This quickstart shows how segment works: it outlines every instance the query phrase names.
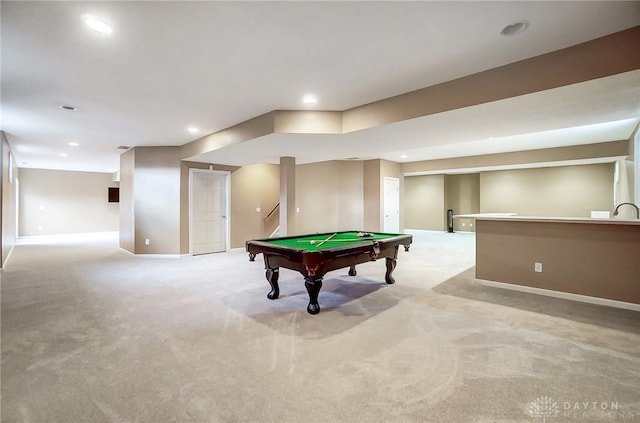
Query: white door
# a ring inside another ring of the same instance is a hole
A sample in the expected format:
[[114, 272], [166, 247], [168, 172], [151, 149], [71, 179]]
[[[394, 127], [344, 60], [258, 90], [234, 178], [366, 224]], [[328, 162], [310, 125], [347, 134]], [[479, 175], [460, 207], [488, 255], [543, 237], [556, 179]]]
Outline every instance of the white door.
[[383, 231], [389, 233], [398, 233], [400, 229], [399, 220], [399, 204], [400, 200], [399, 195], [399, 178], [384, 177], [384, 218]]
[[227, 246], [227, 173], [204, 170], [190, 169], [191, 179], [190, 226], [191, 254], [194, 255], [225, 251]]

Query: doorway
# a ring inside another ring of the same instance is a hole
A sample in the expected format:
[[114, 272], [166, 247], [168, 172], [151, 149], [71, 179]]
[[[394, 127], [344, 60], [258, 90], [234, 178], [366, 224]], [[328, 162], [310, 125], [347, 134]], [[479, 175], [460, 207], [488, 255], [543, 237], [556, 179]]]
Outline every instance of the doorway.
[[198, 169], [190, 169], [189, 237], [190, 243], [190, 255], [196, 255], [227, 251], [229, 243], [229, 221], [228, 216], [229, 172]]
[[399, 188], [399, 178], [384, 177], [384, 212], [383, 231], [387, 233], [399, 233], [400, 228], [399, 217], [399, 207], [400, 203]]

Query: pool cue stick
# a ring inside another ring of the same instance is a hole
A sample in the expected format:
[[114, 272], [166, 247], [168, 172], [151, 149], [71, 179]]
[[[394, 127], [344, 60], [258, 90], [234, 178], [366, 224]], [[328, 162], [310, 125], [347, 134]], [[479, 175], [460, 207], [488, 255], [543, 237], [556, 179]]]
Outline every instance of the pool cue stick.
[[336, 233], [334, 233], [334, 234], [330, 236], [316, 245], [316, 247], [318, 247], [322, 245], [324, 243], [330, 240], [338, 234]]
[[[352, 239], [333, 239], [332, 242], [347, 242], [364, 241], [368, 241], [375, 240], [372, 238], [356, 238]], [[309, 243], [313, 241], [311, 240], [299, 240], [296, 242], [305, 242]]]

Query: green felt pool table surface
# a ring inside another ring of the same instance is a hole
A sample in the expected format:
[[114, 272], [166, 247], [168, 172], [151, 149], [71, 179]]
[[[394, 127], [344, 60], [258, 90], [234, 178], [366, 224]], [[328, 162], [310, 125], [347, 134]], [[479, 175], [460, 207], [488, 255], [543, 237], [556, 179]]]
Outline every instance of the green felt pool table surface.
[[358, 231], [342, 231], [331, 233], [321, 233], [275, 238], [252, 240], [245, 242], [250, 261], [254, 261], [257, 254], [262, 254], [264, 258], [266, 278], [272, 288], [267, 297], [272, 300], [278, 298], [280, 290], [278, 280], [280, 267], [298, 271], [303, 275], [310, 300], [307, 310], [310, 314], [317, 314], [320, 310], [318, 299], [323, 277], [328, 271], [349, 267], [349, 276], [356, 276], [356, 265], [384, 258], [386, 267], [385, 280], [387, 284], [394, 284], [392, 273], [396, 265], [399, 245], [403, 245], [405, 251], [409, 251], [409, 247], [412, 241], [412, 236], [407, 234], [385, 233]]
[[302, 249], [308, 251], [313, 251], [324, 250], [339, 247], [345, 247], [352, 244], [382, 240], [398, 236], [400, 234], [380, 233], [367, 232], [347, 231], [349, 232], [326, 233], [274, 239], [264, 241], [276, 245], [298, 249]]

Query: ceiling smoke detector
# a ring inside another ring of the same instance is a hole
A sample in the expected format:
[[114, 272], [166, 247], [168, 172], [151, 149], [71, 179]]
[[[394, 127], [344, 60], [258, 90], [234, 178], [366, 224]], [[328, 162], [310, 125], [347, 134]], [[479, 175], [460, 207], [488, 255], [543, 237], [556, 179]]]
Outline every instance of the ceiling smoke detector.
[[530, 23], [525, 20], [521, 21], [518, 21], [504, 27], [500, 32], [501, 35], [506, 36], [512, 36], [521, 33], [527, 29]]

